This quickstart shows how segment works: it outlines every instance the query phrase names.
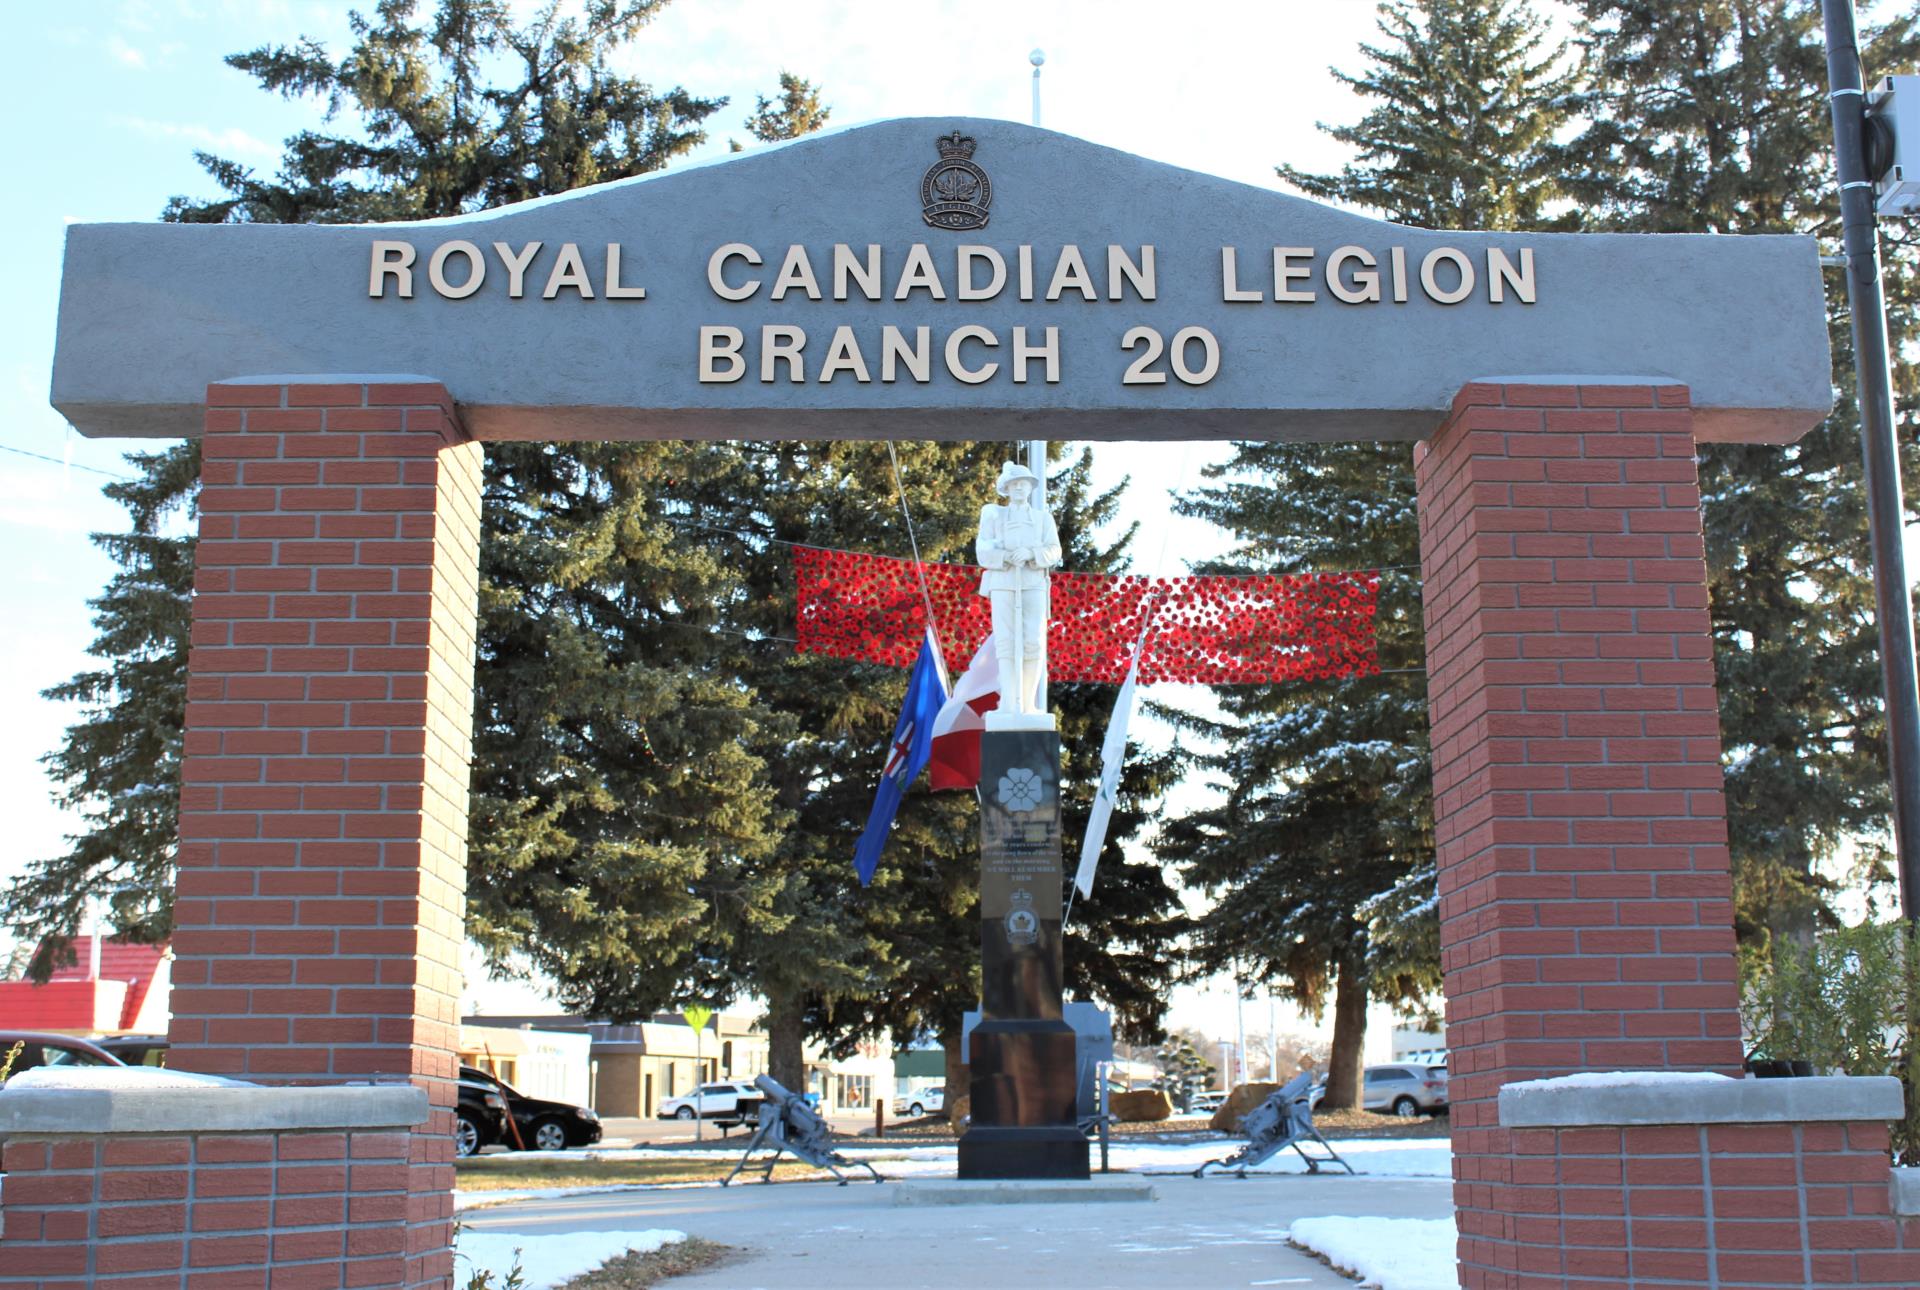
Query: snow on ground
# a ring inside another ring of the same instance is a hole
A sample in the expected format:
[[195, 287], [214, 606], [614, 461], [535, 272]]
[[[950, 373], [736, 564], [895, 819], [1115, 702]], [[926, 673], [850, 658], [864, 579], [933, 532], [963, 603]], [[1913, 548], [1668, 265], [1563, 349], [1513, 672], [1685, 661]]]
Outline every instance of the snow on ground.
[[[1333, 1141], [1332, 1145], [1360, 1174], [1378, 1177], [1451, 1179], [1451, 1150], [1445, 1140], [1364, 1140]], [[1109, 1155], [1111, 1169], [1149, 1174], [1186, 1175], [1207, 1161], [1228, 1155], [1239, 1146], [1236, 1139], [1207, 1142], [1168, 1144], [1138, 1143], [1114, 1144]], [[954, 1177], [957, 1169], [957, 1149], [953, 1146], [892, 1148], [876, 1144], [841, 1148], [849, 1160], [866, 1161], [888, 1179]], [[718, 1181], [650, 1184], [639, 1183], [470, 1191], [456, 1194], [456, 1209], [600, 1193], [718, 1186]], [[515, 1154], [518, 1159], [559, 1164], [584, 1159], [629, 1160], [667, 1158], [684, 1160], [737, 1159], [739, 1153], [618, 1150]], [[1290, 1147], [1249, 1172], [1258, 1173], [1305, 1173], [1306, 1165]], [[856, 1181], [867, 1181], [866, 1171], [856, 1168], [848, 1175]], [[764, 1150], [755, 1154], [755, 1164], [768, 1158]], [[741, 1176], [752, 1180], [752, 1171]]]
[[1325, 1257], [1337, 1269], [1358, 1276], [1366, 1286], [1376, 1286], [1383, 1290], [1457, 1290], [1456, 1233], [1453, 1220], [1331, 1216], [1296, 1220], [1290, 1227], [1289, 1240]]
[[492, 1286], [503, 1286], [517, 1262], [527, 1290], [547, 1290], [630, 1251], [644, 1253], [686, 1239], [686, 1233], [668, 1228], [618, 1232], [576, 1232], [531, 1234], [479, 1232], [468, 1229], [456, 1232], [456, 1284], [464, 1285], [476, 1273], [490, 1272]]
[[1511, 1089], [1598, 1088], [1701, 1085], [1734, 1082], [1730, 1076], [1708, 1072], [1661, 1071], [1615, 1071], [1611, 1072], [1583, 1072], [1556, 1078], [1514, 1082], [1503, 1087]]
[[[1452, 1157], [1450, 1144], [1444, 1139], [1383, 1139], [1333, 1140], [1329, 1144], [1361, 1174], [1376, 1176], [1451, 1179]], [[1189, 1173], [1207, 1161], [1226, 1157], [1241, 1146], [1239, 1139], [1195, 1143], [1115, 1145], [1110, 1154], [1112, 1167], [1146, 1173]], [[1305, 1173], [1307, 1168], [1299, 1153], [1288, 1147], [1253, 1169], [1251, 1173]], [[1307, 1151], [1319, 1155], [1318, 1144], [1306, 1143]], [[1333, 1173], [1343, 1173], [1334, 1165]]]
[[7, 1091], [34, 1089], [142, 1091], [212, 1087], [255, 1087], [247, 1082], [224, 1077], [142, 1066], [95, 1066], [48, 1065], [28, 1069], [7, 1079], [5, 1087]]

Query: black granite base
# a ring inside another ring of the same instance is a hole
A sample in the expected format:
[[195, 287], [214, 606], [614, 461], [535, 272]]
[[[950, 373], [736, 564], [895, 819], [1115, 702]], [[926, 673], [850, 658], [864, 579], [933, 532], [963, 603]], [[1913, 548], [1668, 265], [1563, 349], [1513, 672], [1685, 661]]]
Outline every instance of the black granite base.
[[958, 1177], [962, 1179], [1088, 1179], [1090, 1175], [1090, 1144], [1085, 1136], [1072, 1127], [978, 1127], [970, 1127], [960, 1138], [958, 1156]]

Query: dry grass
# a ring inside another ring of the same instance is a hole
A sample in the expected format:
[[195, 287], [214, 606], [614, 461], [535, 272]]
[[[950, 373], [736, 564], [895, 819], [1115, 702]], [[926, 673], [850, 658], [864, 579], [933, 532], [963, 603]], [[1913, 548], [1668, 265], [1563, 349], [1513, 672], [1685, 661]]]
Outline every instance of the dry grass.
[[565, 1282], [560, 1290], [646, 1290], [672, 1278], [715, 1267], [739, 1253], [735, 1248], [693, 1236], [646, 1253], [629, 1253], [610, 1260], [599, 1268]]
[[[734, 1168], [734, 1160], [581, 1160], [562, 1164], [503, 1157], [476, 1156], [455, 1162], [456, 1189], [467, 1193], [528, 1188], [607, 1186], [634, 1184], [665, 1184], [721, 1181]], [[784, 1159], [774, 1168], [774, 1180], [786, 1180], [831, 1177], [825, 1172]], [[761, 1166], [753, 1163], [735, 1182], [758, 1181]]]
[[[1316, 1111], [1314, 1124], [1324, 1136], [1346, 1138], [1416, 1139], [1447, 1138], [1450, 1124], [1446, 1116], [1405, 1119], [1368, 1111]], [[1212, 1130], [1206, 1120], [1170, 1120], [1155, 1122], [1122, 1123], [1112, 1126], [1112, 1135], [1118, 1139], [1140, 1138], [1145, 1140], [1186, 1141], [1223, 1136]], [[939, 1116], [888, 1124], [887, 1140], [898, 1139], [918, 1145], [930, 1145], [958, 1140], [954, 1131]], [[871, 1144], [873, 1139], [864, 1137], [860, 1141]]]

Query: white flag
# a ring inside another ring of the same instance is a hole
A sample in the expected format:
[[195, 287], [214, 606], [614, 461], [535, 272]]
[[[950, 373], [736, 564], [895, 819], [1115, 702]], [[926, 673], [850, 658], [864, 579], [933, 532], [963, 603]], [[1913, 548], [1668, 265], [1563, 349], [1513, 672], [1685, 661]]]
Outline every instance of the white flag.
[[1116, 799], [1127, 743], [1127, 731], [1134, 705], [1138, 663], [1138, 652], [1120, 689], [1102, 748], [1102, 773], [1083, 840], [1082, 851], [1074, 884], [1082, 897], [1090, 896], [1094, 874]]

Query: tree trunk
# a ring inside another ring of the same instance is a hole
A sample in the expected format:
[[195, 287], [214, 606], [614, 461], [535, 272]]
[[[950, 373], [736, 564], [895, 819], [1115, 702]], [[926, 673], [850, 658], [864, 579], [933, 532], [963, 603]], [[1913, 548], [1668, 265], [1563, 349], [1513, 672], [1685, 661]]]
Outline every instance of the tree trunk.
[[1365, 1035], [1368, 992], [1356, 951], [1343, 957], [1338, 967], [1334, 1008], [1334, 1027], [1328, 1067], [1327, 1091], [1321, 1105], [1326, 1110], [1355, 1109], [1361, 1105], [1362, 1063]]
[[797, 994], [790, 996], [769, 996], [767, 1023], [769, 1043], [769, 1075], [792, 1093], [804, 1095], [807, 1090], [805, 1073], [803, 1007], [801, 998]]
[[961, 1099], [967, 1097], [970, 1091], [970, 1073], [968, 1065], [961, 1060], [961, 1029], [957, 1024], [940, 1032], [939, 1039], [944, 1051], [944, 1096], [949, 1122], [957, 1124], [956, 1116], [960, 1109]]

